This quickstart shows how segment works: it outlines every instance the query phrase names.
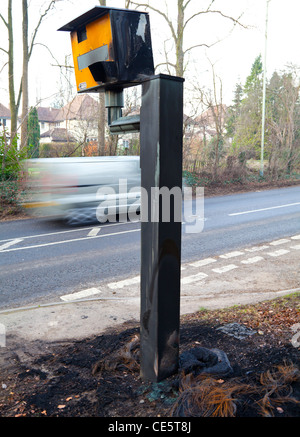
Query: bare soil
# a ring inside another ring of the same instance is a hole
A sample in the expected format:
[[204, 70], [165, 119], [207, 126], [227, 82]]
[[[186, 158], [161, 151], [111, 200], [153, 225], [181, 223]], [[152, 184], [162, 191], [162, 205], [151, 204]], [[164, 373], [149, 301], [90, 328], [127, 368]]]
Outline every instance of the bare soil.
[[[25, 360], [12, 351], [6, 355], [0, 376], [0, 417], [135, 417], [216, 417], [300, 417], [300, 294], [295, 294], [286, 297], [257, 304], [212, 311], [201, 311], [181, 317], [180, 354], [196, 347], [221, 350], [226, 354], [233, 372], [224, 376], [206, 373], [186, 372], [180, 367], [176, 374], [158, 383], [143, 382], [140, 377], [139, 352], [139, 325], [131, 322], [93, 337], [64, 343], [39, 345], [41, 352]], [[237, 338], [217, 329], [230, 323], [236, 323], [245, 328], [252, 330], [252, 334], [243, 338]]]

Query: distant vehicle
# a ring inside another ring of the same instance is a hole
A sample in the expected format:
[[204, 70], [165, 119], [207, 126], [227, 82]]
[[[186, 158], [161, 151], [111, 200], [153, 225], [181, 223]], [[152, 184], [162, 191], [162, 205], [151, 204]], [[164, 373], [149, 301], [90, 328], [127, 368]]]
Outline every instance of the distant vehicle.
[[138, 212], [140, 208], [141, 174], [139, 156], [114, 156], [110, 157], [55, 158], [31, 159], [24, 161], [25, 170], [28, 175], [28, 196], [23, 205], [31, 215], [63, 219], [70, 225], [83, 224], [98, 220], [99, 222], [114, 221], [114, 215], [127, 213], [131, 210]]

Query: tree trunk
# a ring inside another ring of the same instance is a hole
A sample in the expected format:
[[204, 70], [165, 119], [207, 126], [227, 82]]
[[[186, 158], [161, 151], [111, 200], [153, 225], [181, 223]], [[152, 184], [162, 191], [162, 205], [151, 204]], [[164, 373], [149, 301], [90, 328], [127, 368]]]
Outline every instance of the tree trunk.
[[21, 134], [21, 149], [27, 146], [28, 138], [28, 60], [29, 62], [28, 55], [28, 9], [27, 0], [22, 0], [23, 27], [22, 29], [23, 51], [23, 61], [22, 84], [22, 111]]
[[15, 138], [17, 131], [17, 111], [15, 95], [14, 82], [14, 46], [13, 31], [12, 8], [12, 0], [8, 0], [8, 22], [7, 20], [8, 28], [8, 39], [9, 43], [8, 54], [8, 73], [9, 91], [9, 95], [11, 118], [11, 136], [10, 143], [12, 144], [14, 138]]
[[184, 4], [183, 0], [177, 0], [177, 9], [178, 7], [177, 13], [178, 11], [177, 18], [177, 24], [176, 47], [176, 76], [181, 77], [183, 77], [184, 73], [184, 57], [183, 46], [184, 24]]
[[105, 115], [105, 96], [104, 92], [100, 92], [102, 93], [99, 93], [99, 108], [98, 129], [98, 155], [100, 156], [104, 156], [105, 154], [105, 122], [106, 124]]

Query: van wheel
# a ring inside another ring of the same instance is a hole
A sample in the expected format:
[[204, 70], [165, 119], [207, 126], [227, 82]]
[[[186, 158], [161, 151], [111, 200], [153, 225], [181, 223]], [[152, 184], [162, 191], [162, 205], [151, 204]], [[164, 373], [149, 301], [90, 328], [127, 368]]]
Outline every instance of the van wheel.
[[95, 209], [91, 208], [79, 208], [75, 209], [72, 209], [68, 210], [65, 216], [65, 221], [69, 226], [73, 226], [91, 223], [96, 221], [96, 218]]

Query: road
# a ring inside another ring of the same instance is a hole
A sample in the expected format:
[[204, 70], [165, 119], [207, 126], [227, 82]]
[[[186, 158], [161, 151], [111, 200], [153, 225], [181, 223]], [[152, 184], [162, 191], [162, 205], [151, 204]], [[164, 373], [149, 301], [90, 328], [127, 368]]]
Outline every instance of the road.
[[[0, 224], [0, 309], [13, 308], [57, 299], [63, 295], [98, 286], [109, 281], [115, 281], [138, 275], [140, 270], [140, 222], [97, 224], [86, 226], [71, 228], [59, 222], [51, 222], [45, 219], [29, 219], [4, 222]], [[183, 223], [182, 248], [182, 263], [196, 261], [212, 256], [300, 233], [300, 186], [288, 188], [208, 198], [205, 199], [203, 231], [198, 233], [187, 233]]]

